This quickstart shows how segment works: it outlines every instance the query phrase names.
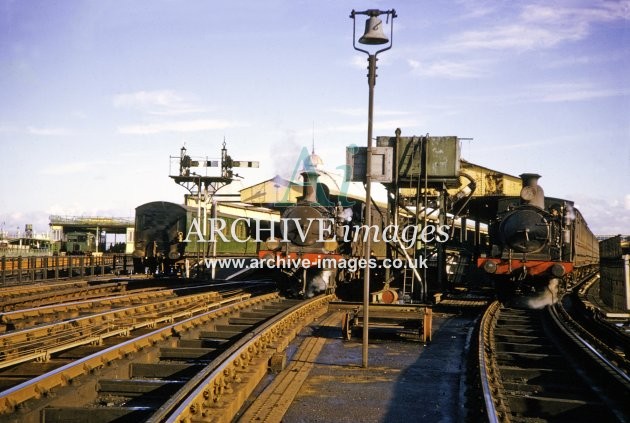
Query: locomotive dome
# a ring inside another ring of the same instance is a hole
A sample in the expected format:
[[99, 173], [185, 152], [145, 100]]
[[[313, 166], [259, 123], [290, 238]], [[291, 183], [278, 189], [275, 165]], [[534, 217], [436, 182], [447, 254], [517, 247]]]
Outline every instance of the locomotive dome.
[[322, 169], [323, 169], [323, 161], [320, 156], [316, 155], [313, 149], [311, 154], [303, 160], [303, 167], [305, 171], [318, 171]]

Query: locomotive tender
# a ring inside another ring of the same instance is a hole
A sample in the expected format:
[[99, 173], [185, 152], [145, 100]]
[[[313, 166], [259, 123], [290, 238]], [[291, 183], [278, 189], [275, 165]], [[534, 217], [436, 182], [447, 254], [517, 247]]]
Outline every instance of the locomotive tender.
[[521, 175], [523, 186], [519, 197], [504, 197], [497, 202], [497, 213], [489, 228], [490, 248], [477, 259], [477, 266], [494, 280], [498, 293], [510, 293], [524, 285], [539, 291], [547, 287], [551, 280], [555, 280], [566, 287], [575, 281], [595, 271], [599, 262], [599, 244], [580, 212], [574, 206], [573, 202], [544, 196], [544, 191], [538, 183], [540, 175], [527, 173]]

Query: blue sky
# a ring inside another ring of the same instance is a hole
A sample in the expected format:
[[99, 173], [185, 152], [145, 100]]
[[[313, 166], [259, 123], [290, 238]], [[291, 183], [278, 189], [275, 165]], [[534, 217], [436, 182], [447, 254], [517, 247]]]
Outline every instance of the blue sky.
[[[137, 205], [153, 200], [182, 201], [184, 190], [169, 179], [169, 155], [176, 155], [184, 142], [192, 155], [217, 157], [225, 137], [230, 155], [236, 160], [260, 160], [261, 168], [241, 171], [247, 185], [278, 174], [289, 176], [301, 147], [309, 147], [314, 135], [317, 152], [331, 169], [344, 164], [346, 144], [365, 145], [367, 122], [366, 55], [353, 51], [351, 10], [396, 8], [393, 48], [379, 56], [375, 100], [374, 135], [392, 135], [399, 126], [405, 135], [454, 135], [475, 139], [461, 142], [463, 159], [511, 174], [538, 172], [547, 195], [574, 200], [596, 234], [630, 233], [630, 1], [393, 1], [389, 2], [311, 1], [176, 1], [172, 0], [90, 1], [0, 0], [0, 223], [8, 232], [32, 222], [38, 231], [46, 231], [49, 214], [132, 216]], [[357, 28], [362, 32], [364, 19], [358, 19]]]

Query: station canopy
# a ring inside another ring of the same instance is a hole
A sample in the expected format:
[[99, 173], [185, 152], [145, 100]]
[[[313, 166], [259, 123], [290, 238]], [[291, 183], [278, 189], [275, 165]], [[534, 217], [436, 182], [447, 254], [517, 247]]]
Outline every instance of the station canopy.
[[87, 216], [71, 216], [51, 215], [49, 218], [51, 227], [56, 226], [60, 226], [64, 228], [64, 232], [75, 231], [88, 231], [92, 232], [97, 231], [104, 231], [108, 233], [122, 234], [126, 233], [127, 228], [134, 227], [134, 219], [130, 217], [109, 217]]

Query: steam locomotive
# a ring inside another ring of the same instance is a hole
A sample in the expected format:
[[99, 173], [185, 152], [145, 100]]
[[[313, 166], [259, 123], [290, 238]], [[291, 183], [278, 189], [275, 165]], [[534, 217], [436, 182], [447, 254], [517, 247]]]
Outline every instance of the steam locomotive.
[[[259, 259], [265, 264], [282, 272], [291, 281], [285, 285], [289, 293], [308, 297], [321, 292], [334, 292], [338, 282], [358, 279], [361, 270], [356, 262], [346, 260], [353, 257], [363, 257], [363, 238], [354, 236], [354, 232], [359, 226], [365, 209], [363, 202], [331, 196], [326, 186], [318, 182], [318, 174], [314, 167], [308, 165], [303, 174], [303, 192], [296, 205], [285, 209], [280, 220], [279, 231], [280, 237], [269, 237], [258, 251]], [[373, 252], [375, 258], [385, 256], [385, 246], [375, 242]], [[382, 227], [383, 220], [377, 215], [372, 222], [378, 227]]]
[[520, 175], [523, 182], [520, 197], [504, 197], [497, 200], [495, 217], [489, 224], [489, 249], [481, 254], [477, 261], [477, 266], [494, 281], [499, 294], [512, 294], [518, 291], [540, 291], [548, 288], [551, 282], [564, 287], [594, 271], [599, 263], [599, 244], [580, 212], [574, 206], [574, 202], [545, 196], [543, 189], [538, 183], [540, 175], [527, 173]]

